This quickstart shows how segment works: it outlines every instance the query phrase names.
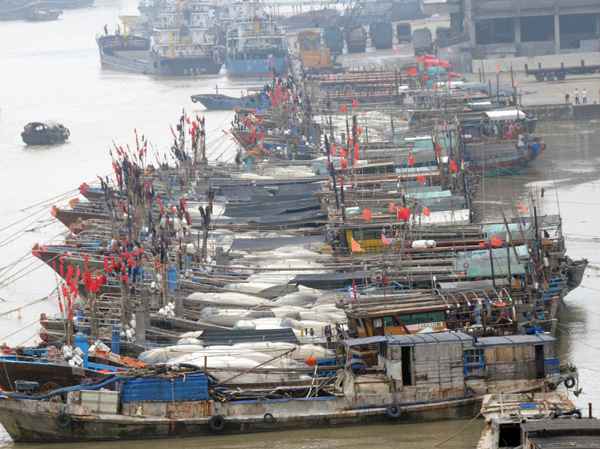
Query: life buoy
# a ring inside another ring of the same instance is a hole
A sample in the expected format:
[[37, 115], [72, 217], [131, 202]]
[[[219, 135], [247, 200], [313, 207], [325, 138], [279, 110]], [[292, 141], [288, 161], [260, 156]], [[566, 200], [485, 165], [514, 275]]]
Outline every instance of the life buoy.
[[570, 376], [565, 379], [564, 384], [566, 388], [572, 388], [574, 387], [576, 382], [574, 377]]
[[386, 409], [386, 413], [387, 417], [392, 418], [398, 418], [401, 414], [401, 409], [400, 405], [396, 404], [389, 404]]
[[63, 428], [69, 427], [72, 421], [71, 416], [70, 414], [64, 412], [60, 412], [57, 416], [56, 419], [56, 423], [58, 427]]
[[218, 415], [215, 415], [210, 419], [209, 424], [210, 429], [215, 432], [220, 432], [225, 429], [226, 421], [222, 416]]
[[265, 413], [263, 419], [265, 423], [272, 423], [274, 420], [274, 416], [270, 413]]

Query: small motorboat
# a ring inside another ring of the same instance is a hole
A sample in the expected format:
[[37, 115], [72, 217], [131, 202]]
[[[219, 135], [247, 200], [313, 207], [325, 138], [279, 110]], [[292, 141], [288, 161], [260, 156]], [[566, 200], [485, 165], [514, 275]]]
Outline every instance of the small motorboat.
[[26, 125], [21, 135], [24, 142], [29, 145], [51, 145], [64, 142], [70, 137], [70, 131], [62, 125], [52, 121], [45, 122], [32, 122]]
[[30, 9], [25, 11], [25, 19], [29, 21], [45, 21], [56, 20], [64, 11], [60, 10], [36, 9]]

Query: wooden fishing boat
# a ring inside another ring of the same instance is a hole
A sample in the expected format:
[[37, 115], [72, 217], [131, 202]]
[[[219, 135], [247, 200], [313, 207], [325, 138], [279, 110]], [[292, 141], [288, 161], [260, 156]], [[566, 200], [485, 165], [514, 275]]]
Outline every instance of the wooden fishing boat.
[[[354, 363], [335, 368], [336, 375], [330, 377], [318, 373], [334, 368], [307, 366], [299, 371], [315, 376], [304, 385], [272, 387], [228, 388], [233, 378], [227, 372], [222, 377], [209, 371], [181, 366], [173, 371], [163, 368], [107, 378], [91, 386], [60, 389], [41, 396], [5, 393], [0, 398], [0, 422], [16, 441], [76, 441], [163, 438], [256, 432], [364, 424], [417, 422], [471, 417], [477, 413], [484, 393], [515, 391], [538, 391], [542, 386], [553, 387], [574, 375], [572, 371], [560, 373], [555, 353], [555, 339], [543, 336], [485, 337], [478, 339], [459, 333], [432, 333], [423, 335], [383, 336], [343, 341], [346, 354]], [[257, 362], [255, 367], [242, 373], [262, 368]]]
[[32, 122], [26, 125], [21, 135], [24, 142], [29, 145], [52, 145], [64, 142], [69, 138], [70, 134], [69, 130], [62, 125], [52, 121], [48, 121], [46, 122]]
[[[582, 416], [581, 412], [563, 393], [555, 392], [543, 392], [527, 394], [502, 394], [486, 395], [483, 400], [481, 412], [486, 421], [486, 426], [478, 443], [477, 449], [524, 448], [526, 442], [523, 436], [522, 425], [526, 423], [533, 423], [542, 428], [552, 424], [556, 420], [564, 421], [579, 420]], [[571, 385], [571, 380], [565, 380], [567, 384]]]

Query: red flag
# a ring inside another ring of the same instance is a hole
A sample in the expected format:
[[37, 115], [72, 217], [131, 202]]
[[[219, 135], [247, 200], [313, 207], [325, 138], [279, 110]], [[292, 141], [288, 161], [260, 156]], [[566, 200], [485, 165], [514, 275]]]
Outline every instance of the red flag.
[[423, 176], [418, 176], [417, 181], [422, 182], [426, 182], [426, 178]]
[[410, 68], [409, 71], [409, 75], [413, 76], [416, 75], [416, 68], [412, 67], [414, 68]]
[[423, 215], [428, 217], [430, 216], [430, 212], [427, 206], [423, 206]]
[[498, 70], [499, 66], [499, 62], [497, 62], [495, 66], [495, 70]]
[[[388, 280], [385, 275], [382, 275], [382, 280], [385, 284], [389, 286], [392, 285]], [[384, 238], [385, 237], [382, 232], [382, 238]]]
[[397, 210], [397, 218], [400, 219], [407, 221], [409, 218], [412, 213], [413, 212], [403, 207], [399, 207]]
[[345, 105], [341, 107], [340, 110], [343, 114], [346, 110], [346, 105]]
[[359, 100], [355, 99], [352, 104], [352, 107], [355, 108], [358, 106], [358, 101]]
[[345, 161], [344, 158], [341, 158], [341, 165], [343, 169], [347, 169], [347, 166]]
[[371, 211], [370, 211], [366, 208], [363, 207], [363, 219], [366, 221], [370, 221], [371, 219]]
[[438, 152], [441, 152], [442, 150], [440, 146], [438, 145], [440, 144], [436, 144], [436, 148]]
[[358, 242], [355, 241], [354, 238], [351, 238], [351, 250], [353, 251], [360, 252], [364, 252], [364, 251]]
[[456, 173], [457, 169], [455, 162], [452, 160], [450, 160], [450, 169], [451, 171], [455, 171]]
[[501, 247], [503, 243], [501, 239], [493, 236], [491, 238], [491, 244], [492, 246]]
[[391, 201], [390, 203], [390, 213], [394, 213], [396, 211], [396, 207]]
[[418, 57], [418, 62], [422, 62], [425, 61], [425, 55], [422, 55]]
[[347, 154], [346, 150], [345, 150], [342, 148], [340, 148], [340, 152], [341, 156], [345, 158], [346, 156], [347, 158]]
[[429, 75], [425, 75], [424, 80], [424, 81], [428, 81], [429, 79]]
[[332, 153], [335, 153], [333, 154], [337, 153], [337, 147], [336, 149], [335, 145], [331, 145], [331, 149]]
[[521, 201], [520, 206], [521, 204], [521, 211], [525, 213], [529, 214], [529, 212], [525, 205]]
[[408, 165], [410, 166], [414, 166], [414, 157], [411, 155], [409, 155]]
[[86, 254], [84, 254], [84, 260], [86, 264], [89, 262], [88, 255]]

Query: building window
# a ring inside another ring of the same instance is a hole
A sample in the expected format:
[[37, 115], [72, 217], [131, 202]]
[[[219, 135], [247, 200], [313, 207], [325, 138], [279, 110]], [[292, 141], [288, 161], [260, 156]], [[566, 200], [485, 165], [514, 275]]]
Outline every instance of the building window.
[[483, 45], [507, 43], [514, 43], [515, 39], [514, 22], [512, 18], [505, 18], [501, 19], [495, 19], [476, 21], [475, 26], [476, 41], [477, 45]]

